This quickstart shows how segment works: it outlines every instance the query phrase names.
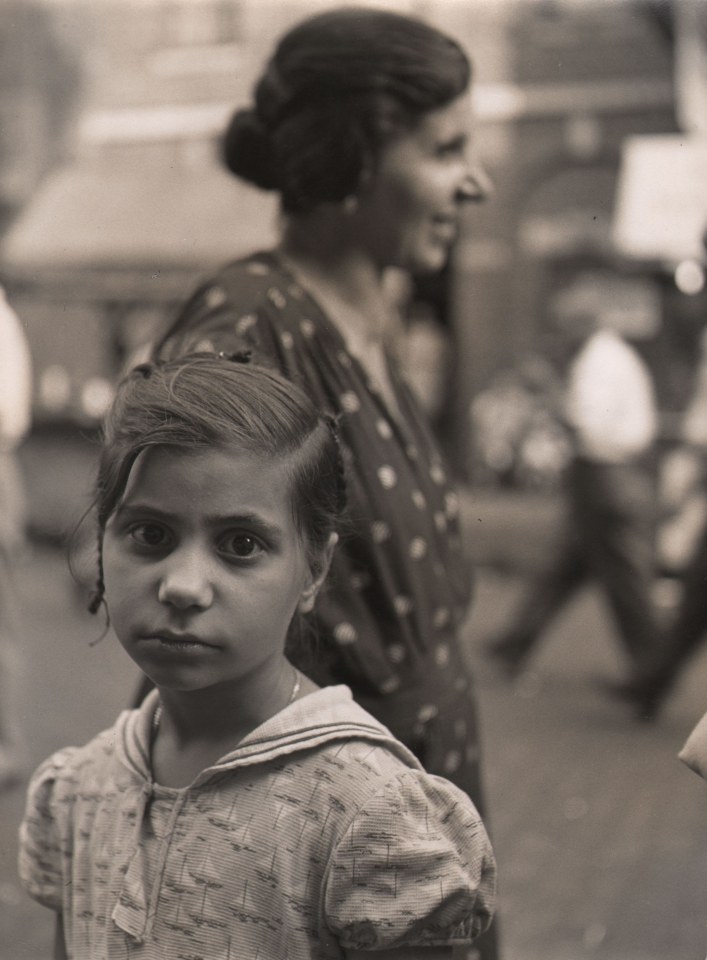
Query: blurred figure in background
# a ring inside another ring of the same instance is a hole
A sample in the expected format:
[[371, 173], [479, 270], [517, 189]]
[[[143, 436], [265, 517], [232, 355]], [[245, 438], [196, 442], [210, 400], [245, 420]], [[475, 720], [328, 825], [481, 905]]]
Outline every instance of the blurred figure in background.
[[[317, 661], [305, 668], [319, 684], [346, 683], [360, 702], [414, 751], [428, 771], [450, 778], [481, 806], [476, 704], [458, 637], [469, 599], [470, 573], [460, 537], [458, 501], [427, 422], [393, 361], [386, 334], [400, 324], [391, 318], [384, 274], [391, 266], [414, 274], [442, 269], [458, 232], [462, 207], [486, 197], [487, 180], [471, 153], [470, 63], [457, 43], [420, 20], [377, 9], [337, 9], [305, 20], [281, 39], [255, 90], [254, 106], [236, 111], [224, 140], [224, 161], [236, 176], [281, 196], [283, 235], [278, 247], [226, 266], [196, 292], [156, 350], [160, 357], [173, 357], [191, 350], [251, 351], [254, 361], [276, 367], [340, 420], [351, 517], [333, 564], [329, 585], [314, 614], [320, 641]], [[487, 939], [481, 956], [495, 957], [494, 941]]]
[[0, 788], [20, 774], [16, 732], [13, 728], [12, 710], [8, 708], [9, 677], [14, 653], [16, 628], [16, 611], [14, 569], [25, 545], [26, 512], [23, 485], [17, 460], [17, 448], [30, 429], [32, 392], [30, 354], [22, 325], [0, 286]]
[[511, 488], [554, 489], [560, 485], [573, 449], [561, 413], [563, 382], [553, 361], [539, 354], [529, 354], [511, 368], [501, 370], [484, 390], [476, 394], [470, 406], [469, 417], [474, 449], [475, 471], [483, 480]]
[[693, 516], [702, 514], [702, 528], [682, 575], [681, 594], [674, 620], [665, 643], [656, 649], [653, 656], [638, 664], [633, 677], [625, 684], [618, 687], [617, 692], [636, 707], [640, 716], [655, 717], [662, 707], [682, 672], [707, 636], [707, 526], [704, 522], [704, 496], [707, 491], [707, 327], [701, 337], [701, 353], [692, 397], [683, 417], [681, 445], [668, 455], [663, 470], [663, 499], [668, 506], [677, 509], [694, 505]]
[[484, 651], [512, 676], [522, 671], [554, 617], [589, 579], [597, 580], [606, 595], [632, 671], [638, 670], [653, 655], [660, 638], [651, 596], [654, 576], [654, 489], [650, 460], [657, 429], [657, 415], [652, 381], [644, 361], [622, 334], [622, 312], [612, 307], [614, 278], [599, 268], [580, 273], [575, 282], [557, 295], [554, 312], [570, 351], [561, 414], [572, 443], [572, 456], [566, 472], [567, 523], [551, 565], [530, 582], [510, 625], [502, 635], [486, 643]]

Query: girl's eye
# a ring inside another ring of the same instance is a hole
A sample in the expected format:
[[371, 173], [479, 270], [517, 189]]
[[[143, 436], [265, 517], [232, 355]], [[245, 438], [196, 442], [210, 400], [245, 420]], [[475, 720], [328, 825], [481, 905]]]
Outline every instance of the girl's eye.
[[219, 544], [219, 549], [226, 555], [240, 559], [251, 559], [263, 552], [263, 547], [259, 540], [254, 536], [246, 533], [233, 533], [223, 537]]
[[152, 548], [156, 548], [166, 546], [169, 540], [169, 535], [167, 530], [159, 524], [152, 522], [143, 522], [130, 527], [129, 534], [140, 546]]
[[442, 142], [437, 145], [436, 153], [439, 158], [444, 159], [459, 157], [464, 157], [466, 153], [466, 140], [463, 138], [455, 138], [454, 140]]

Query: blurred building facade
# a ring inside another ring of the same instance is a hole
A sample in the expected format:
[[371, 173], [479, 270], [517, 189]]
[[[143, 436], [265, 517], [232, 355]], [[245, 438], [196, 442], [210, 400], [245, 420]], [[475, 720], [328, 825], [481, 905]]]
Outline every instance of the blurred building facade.
[[[28, 53], [11, 67], [12, 83], [1, 85], [0, 116], [26, 117], [27, 103], [55, 116], [45, 105], [56, 90], [37, 92], [21, 65], [40, 57], [33, 43], [39, 18], [70, 61], [60, 135], [46, 130], [0, 156], [0, 191], [16, 213], [0, 251], [0, 273], [25, 321], [36, 358], [38, 419], [72, 418], [91, 422], [99, 415], [119, 366], [169, 316], [201, 270], [273, 239], [277, 214], [270, 197], [240, 186], [218, 169], [215, 144], [232, 106], [247, 99], [252, 82], [275, 38], [305, 14], [334, 4], [327, 0], [23, 0], [38, 20], [22, 34]], [[490, 204], [469, 211], [440, 308], [456, 342], [450, 414], [459, 468], [468, 469], [468, 413], [472, 399], [501, 371], [536, 351], [544, 338], [549, 301], [556, 286], [590, 252], [616, 258], [619, 268], [659, 289], [659, 331], [646, 348], [657, 368], [664, 405], [678, 407], [694, 329], [701, 322], [699, 301], [675, 288], [672, 263], [621, 254], [613, 234], [626, 138], [682, 133], [675, 53], [679, 36], [677, 6], [696, 0], [597, 2], [590, 0], [392, 0], [384, 5], [423, 15], [459, 37], [475, 58], [476, 142], [497, 189]], [[49, 147], [65, 141], [74, 146], [54, 158]], [[7, 26], [0, 25], [0, 35], [7, 46]]]

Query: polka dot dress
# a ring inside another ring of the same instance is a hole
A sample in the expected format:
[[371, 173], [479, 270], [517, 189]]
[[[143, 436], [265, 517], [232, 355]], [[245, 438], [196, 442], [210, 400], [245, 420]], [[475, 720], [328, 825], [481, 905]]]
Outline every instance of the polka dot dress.
[[449, 485], [445, 467], [417, 404], [393, 367], [389, 371], [399, 413], [392, 414], [337, 329], [314, 300], [272, 253], [263, 253], [229, 265], [197, 291], [159, 347], [161, 356], [174, 356], [198, 348], [230, 353], [245, 349], [252, 351], [254, 361], [275, 367], [306, 390], [320, 407], [338, 415], [347, 468], [349, 514], [327, 583], [314, 612], [321, 641], [316, 671], [307, 660], [301, 664], [319, 683], [344, 682], [350, 686], [357, 700], [416, 752], [429, 771], [451, 778], [479, 804], [477, 733], [472, 688], [459, 648], [458, 631], [469, 600], [470, 575], [459, 537], [459, 501]]

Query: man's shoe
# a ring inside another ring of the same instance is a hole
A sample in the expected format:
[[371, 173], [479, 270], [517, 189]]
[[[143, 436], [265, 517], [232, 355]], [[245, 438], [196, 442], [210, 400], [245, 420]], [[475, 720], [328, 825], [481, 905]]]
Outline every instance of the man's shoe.
[[620, 682], [604, 681], [602, 686], [614, 699], [618, 699], [634, 708], [636, 719], [645, 722], [652, 722], [656, 720], [663, 705], [665, 694], [657, 689], [655, 685], [650, 685], [634, 679]]

